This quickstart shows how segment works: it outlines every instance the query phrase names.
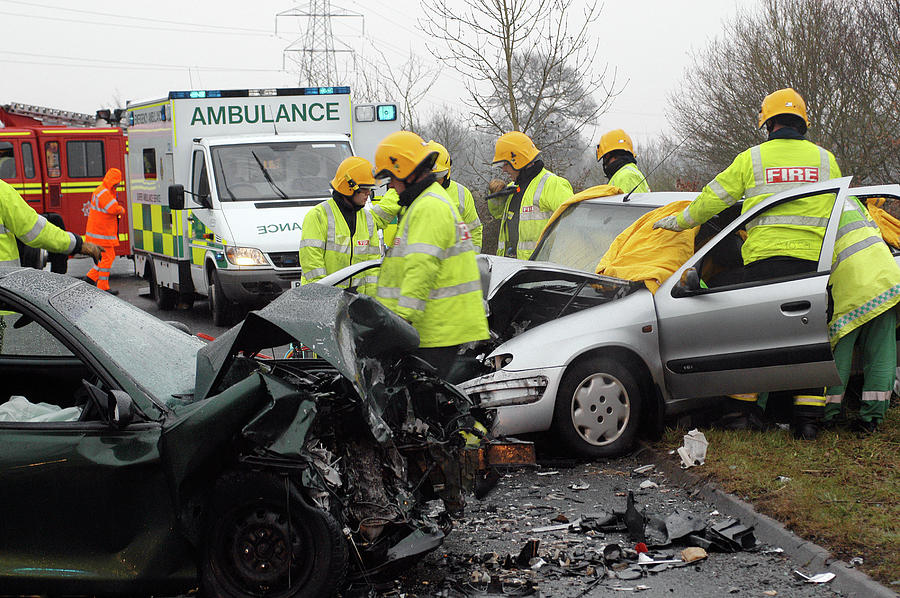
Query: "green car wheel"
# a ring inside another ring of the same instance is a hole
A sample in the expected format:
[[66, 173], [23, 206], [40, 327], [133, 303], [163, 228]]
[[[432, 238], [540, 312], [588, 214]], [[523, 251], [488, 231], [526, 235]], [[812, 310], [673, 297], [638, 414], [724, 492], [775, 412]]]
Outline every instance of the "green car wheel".
[[337, 522], [330, 514], [307, 505], [288, 479], [256, 473], [235, 472], [222, 477], [216, 485], [208, 518], [205, 553], [202, 565], [202, 579], [205, 595], [227, 598], [250, 597], [309, 598], [333, 596], [342, 585], [346, 576], [348, 561], [347, 546]]

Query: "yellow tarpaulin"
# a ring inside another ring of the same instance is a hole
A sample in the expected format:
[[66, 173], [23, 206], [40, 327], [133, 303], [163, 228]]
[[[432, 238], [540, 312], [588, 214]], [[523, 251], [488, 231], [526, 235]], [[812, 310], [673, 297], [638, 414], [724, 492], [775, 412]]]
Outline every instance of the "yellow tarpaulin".
[[896, 248], [900, 248], [900, 221], [883, 209], [885, 198], [869, 198], [866, 203], [869, 213], [876, 222], [881, 232], [883, 239], [890, 245]]
[[662, 283], [678, 269], [694, 252], [694, 242], [698, 228], [693, 228], [679, 233], [662, 229], [653, 230], [652, 225], [661, 218], [681, 212], [691, 202], [687, 201], [677, 201], [651, 211], [643, 216], [617, 236], [598, 264], [595, 273], [629, 280], [643, 281], [649, 290], [654, 293]]

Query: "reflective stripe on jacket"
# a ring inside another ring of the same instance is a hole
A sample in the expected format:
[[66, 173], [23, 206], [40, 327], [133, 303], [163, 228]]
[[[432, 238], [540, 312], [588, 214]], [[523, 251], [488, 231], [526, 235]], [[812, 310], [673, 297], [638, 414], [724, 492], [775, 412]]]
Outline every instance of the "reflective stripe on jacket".
[[[530, 182], [523, 195], [519, 209], [518, 243], [515, 249], [515, 257], [525, 260], [529, 259], [535, 248], [544, 228], [557, 208], [565, 201], [573, 195], [571, 184], [565, 179], [554, 174], [546, 169], [542, 169]], [[504, 207], [499, 209], [499, 202], [489, 202], [489, 208], [494, 217], [502, 219], [499, 234], [497, 255], [507, 255], [507, 243], [509, 239], [508, 225], [515, 215], [509, 210], [513, 195], [506, 196]]]
[[483, 234], [483, 226], [478, 215], [473, 196], [469, 189], [456, 181], [451, 180], [446, 191], [451, 200], [456, 199], [459, 213], [469, 230], [476, 253], [481, 253]]
[[0, 265], [20, 265], [16, 240], [17, 236], [23, 243], [32, 247], [39, 247], [51, 252], [69, 254], [75, 250], [76, 240], [74, 234], [64, 231], [49, 222], [26, 203], [15, 189], [0, 179]]
[[116, 197], [115, 187], [120, 181], [108, 171], [102, 183], [93, 191], [90, 203], [90, 208], [86, 228], [86, 239], [90, 242], [107, 247], [114, 247], [119, 245], [118, 236], [118, 216], [125, 213], [124, 208], [117, 202]]
[[[381, 250], [374, 219], [372, 213], [365, 208], [356, 212], [356, 225], [355, 232], [351, 238], [350, 229], [334, 199], [330, 199], [315, 206], [305, 217], [302, 226], [302, 238], [299, 251], [299, 258], [302, 271], [301, 284], [308, 284], [350, 265], [376, 259], [381, 257]], [[370, 269], [350, 281], [349, 286], [357, 287], [358, 291], [370, 295], [374, 295], [378, 273], [378, 269]], [[344, 283], [338, 286], [346, 288], [348, 284]]]
[[609, 180], [609, 184], [617, 187], [627, 194], [633, 191], [635, 193], [645, 193], [650, 192], [649, 186], [642, 173], [634, 163], [627, 163], [616, 171]]
[[900, 303], [900, 270], [876, 223], [857, 200], [851, 197], [846, 200], [841, 218], [833, 255], [829, 285], [834, 307], [833, 317], [829, 323], [829, 337], [832, 347], [845, 335]]
[[397, 236], [384, 259], [378, 281], [377, 300], [411, 323], [420, 334], [420, 347], [447, 347], [489, 338], [479, 272], [470, 234], [454, 203], [438, 183], [433, 183], [422, 192], [401, 215]]
[[388, 248], [392, 246], [396, 236], [399, 220], [399, 216], [401, 208], [399, 204], [399, 194], [392, 188], [388, 188], [385, 193], [381, 196], [373, 198], [372, 207], [372, 213], [376, 223], [377, 228], [383, 230], [383, 239], [384, 245]]
[[[742, 211], [745, 212], [773, 194], [806, 184], [841, 177], [840, 171], [833, 154], [806, 140], [798, 139], [774, 139], [740, 153], [728, 168], [715, 177], [677, 218], [678, 225], [685, 229], [697, 226], [744, 198]], [[748, 237], [741, 250], [745, 264], [772, 257], [784, 256], [810, 260], [818, 260], [825, 229], [835, 196], [831, 193], [797, 199], [777, 206], [747, 224]]]

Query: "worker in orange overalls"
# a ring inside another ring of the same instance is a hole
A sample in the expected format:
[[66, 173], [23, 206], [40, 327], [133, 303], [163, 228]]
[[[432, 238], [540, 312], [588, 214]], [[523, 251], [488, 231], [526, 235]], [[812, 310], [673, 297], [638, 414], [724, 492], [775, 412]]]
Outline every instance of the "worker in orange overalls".
[[115, 188], [122, 180], [122, 172], [116, 168], [110, 168], [105, 175], [103, 181], [94, 191], [92, 195], [86, 230], [86, 240], [102, 247], [102, 255], [99, 265], [95, 265], [87, 274], [88, 279], [96, 283], [97, 287], [114, 295], [118, 295], [118, 291], [110, 289], [109, 282], [110, 270], [115, 257], [115, 249], [118, 245], [118, 217], [126, 212], [124, 208], [117, 202]]

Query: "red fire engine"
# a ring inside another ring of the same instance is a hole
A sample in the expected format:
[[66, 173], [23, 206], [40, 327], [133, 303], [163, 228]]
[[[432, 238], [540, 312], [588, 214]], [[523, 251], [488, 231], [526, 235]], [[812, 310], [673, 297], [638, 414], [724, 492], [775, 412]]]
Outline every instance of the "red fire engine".
[[[92, 191], [101, 183], [107, 168], [118, 167], [125, 177], [126, 139], [121, 129], [113, 127], [101, 128], [95, 126], [97, 120], [94, 116], [22, 104], [0, 105], [0, 174], [0, 178], [12, 185], [36, 211], [58, 226], [84, 236]], [[49, 261], [54, 272], [66, 272], [67, 257], [60, 254], [49, 254], [20, 244], [21, 264], [39, 268]], [[131, 255], [127, 214], [120, 217], [118, 255]], [[124, 182], [117, 189], [117, 200], [127, 207]]]

